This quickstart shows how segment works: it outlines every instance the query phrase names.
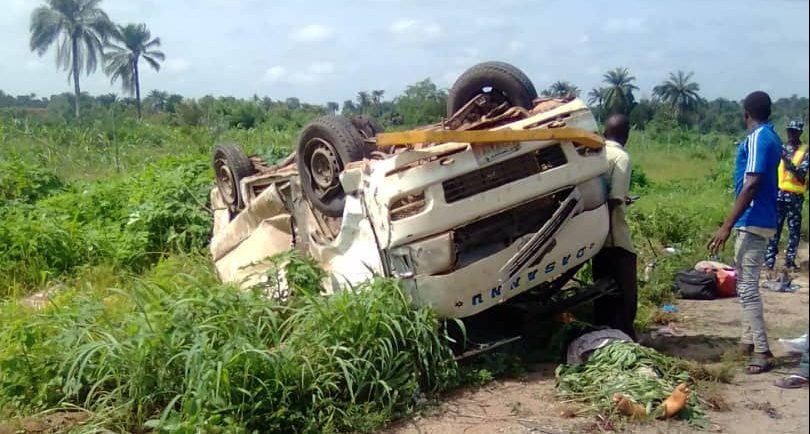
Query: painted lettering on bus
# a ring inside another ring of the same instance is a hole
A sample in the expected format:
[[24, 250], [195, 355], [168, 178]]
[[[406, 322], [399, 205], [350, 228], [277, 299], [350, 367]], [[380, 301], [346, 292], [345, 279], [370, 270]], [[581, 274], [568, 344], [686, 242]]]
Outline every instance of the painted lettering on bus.
[[[559, 262], [555, 261], [548, 262], [545, 266], [532, 269], [526, 272], [526, 282], [532, 282], [537, 280], [537, 276], [541, 269], [544, 275], [553, 273], [559, 266], [564, 268], [568, 266], [572, 257], [579, 259], [583, 258], [586, 252], [591, 251], [595, 246], [595, 242], [589, 245], [581, 248], [572, 254], [570, 253], [562, 257]], [[501, 297], [503, 286], [499, 285], [490, 289], [489, 294], [489, 299], [495, 299]], [[472, 296], [472, 305], [475, 306], [485, 303], [484, 293], [477, 293]], [[520, 275], [511, 282], [509, 289], [511, 291], [520, 288], [522, 285]]]

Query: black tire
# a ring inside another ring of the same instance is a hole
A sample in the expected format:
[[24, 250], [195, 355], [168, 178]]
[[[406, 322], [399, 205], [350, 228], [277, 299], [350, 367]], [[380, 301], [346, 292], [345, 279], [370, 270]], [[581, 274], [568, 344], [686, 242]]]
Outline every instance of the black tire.
[[352, 125], [357, 129], [361, 136], [365, 139], [371, 139], [375, 137], [378, 133], [384, 132], [384, 130], [373, 118], [364, 116], [358, 116], [351, 120]]
[[347, 163], [362, 160], [366, 154], [367, 146], [357, 128], [346, 118], [330, 115], [317, 118], [304, 127], [299, 137], [296, 158], [302, 189], [307, 199], [317, 210], [330, 217], [341, 217], [345, 204], [345, 194], [339, 181], [339, 175]]
[[447, 100], [447, 117], [451, 116], [478, 94], [482, 93], [485, 88], [492, 88], [492, 92], [497, 91], [513, 106], [518, 106], [529, 109], [533, 106], [532, 102], [537, 96], [537, 92], [531, 80], [519, 69], [509, 64], [502, 62], [491, 61], [478, 64], [465, 71], [456, 81], [449, 92]]
[[255, 169], [248, 158], [238, 145], [232, 144], [220, 144], [215, 149], [213, 159], [213, 165], [217, 187], [223, 199], [226, 203], [231, 212], [237, 212], [243, 209], [244, 205], [241, 193], [240, 181], [244, 178], [255, 174]]

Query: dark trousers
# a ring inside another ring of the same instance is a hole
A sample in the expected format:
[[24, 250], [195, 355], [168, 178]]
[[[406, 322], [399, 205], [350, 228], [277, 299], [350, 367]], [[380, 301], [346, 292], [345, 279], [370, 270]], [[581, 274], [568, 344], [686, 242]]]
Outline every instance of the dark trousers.
[[635, 254], [619, 247], [605, 247], [592, 260], [592, 272], [594, 279], [611, 278], [615, 281], [618, 287], [618, 292], [614, 295], [610, 295], [599, 298], [594, 303], [594, 320], [597, 325], [606, 325], [624, 332], [635, 340], [636, 334], [633, 326], [637, 310], [637, 300], [638, 296], [636, 258]]
[[777, 200], [777, 212], [778, 216], [777, 231], [773, 238], [770, 241], [766, 256], [766, 264], [768, 268], [773, 269], [775, 265], [781, 233], [785, 223], [787, 221], [788, 233], [788, 242], [785, 254], [785, 265], [788, 267], [796, 267], [795, 259], [800, 239], [800, 234], [802, 213], [804, 198], [804, 194], [796, 194], [779, 190]]

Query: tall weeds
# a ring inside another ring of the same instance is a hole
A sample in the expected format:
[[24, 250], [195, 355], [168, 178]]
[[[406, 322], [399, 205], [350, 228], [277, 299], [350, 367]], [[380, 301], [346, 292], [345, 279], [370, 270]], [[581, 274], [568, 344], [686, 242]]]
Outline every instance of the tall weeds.
[[428, 309], [413, 309], [409, 300], [392, 280], [379, 279], [327, 298], [318, 296], [320, 271], [307, 261], [293, 256], [287, 279], [296, 282], [291, 303], [285, 306], [274, 304], [258, 292], [243, 292], [218, 284], [200, 260], [166, 260], [144, 278], [135, 278], [127, 288], [67, 291], [43, 311], [30, 311], [8, 301], [2, 308], [0, 349], [0, 408], [11, 406], [25, 412], [72, 404], [89, 410], [96, 416], [89, 426], [102, 426], [116, 430], [136, 431], [151, 427], [167, 432], [240, 432], [319, 433], [369, 431], [388, 420], [412, 410], [419, 396], [447, 389], [456, 381], [457, 368], [434, 315]]

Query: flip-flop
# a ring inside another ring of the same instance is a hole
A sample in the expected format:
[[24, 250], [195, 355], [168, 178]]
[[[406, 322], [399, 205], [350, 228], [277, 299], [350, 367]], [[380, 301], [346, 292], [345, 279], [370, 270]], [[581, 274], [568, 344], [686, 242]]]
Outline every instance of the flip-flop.
[[764, 373], [770, 371], [774, 367], [774, 363], [772, 354], [764, 353], [755, 353], [751, 357], [746, 368], [746, 373], [750, 375], [755, 375]]
[[779, 379], [773, 384], [778, 387], [785, 389], [799, 389], [809, 384], [808, 378], [798, 375], [793, 374]]

